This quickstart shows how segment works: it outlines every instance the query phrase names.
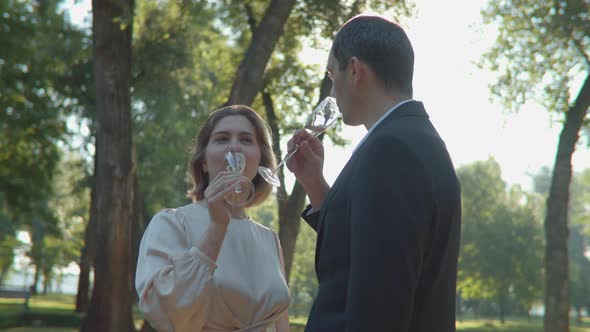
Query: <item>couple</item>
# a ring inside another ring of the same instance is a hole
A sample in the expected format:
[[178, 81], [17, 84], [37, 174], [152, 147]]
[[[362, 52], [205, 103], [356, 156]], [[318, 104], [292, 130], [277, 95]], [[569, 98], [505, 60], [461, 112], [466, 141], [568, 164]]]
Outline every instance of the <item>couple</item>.
[[[333, 91], [345, 123], [349, 125], [363, 125], [369, 130], [331, 188], [322, 176], [323, 148], [319, 140], [300, 130], [289, 142], [290, 150], [299, 145], [299, 150], [287, 164], [307, 193], [311, 203], [301, 216], [318, 232], [315, 264], [320, 287], [305, 329], [310, 332], [365, 331], [400, 331], [423, 332], [455, 330], [455, 291], [461, 215], [460, 189], [452, 163], [443, 142], [430, 122], [422, 104], [412, 99], [413, 51], [409, 40], [399, 25], [379, 17], [357, 16], [346, 23], [336, 35], [329, 57], [327, 68], [333, 83]], [[205, 125], [212, 128], [201, 131], [190, 165], [196, 204], [160, 213], [154, 217], [142, 241], [136, 282], [140, 300], [140, 307], [155, 327], [162, 331], [288, 331], [288, 291], [286, 286], [280, 244], [275, 233], [249, 220], [242, 209], [224, 207], [218, 200], [243, 176], [253, 180], [260, 202], [271, 190], [255, 172], [258, 164], [272, 168], [275, 164], [261, 120], [242, 115], [227, 116]], [[221, 163], [216, 144], [224, 144], [235, 140], [242, 150], [252, 146], [251, 165], [243, 175], [212, 171]]]

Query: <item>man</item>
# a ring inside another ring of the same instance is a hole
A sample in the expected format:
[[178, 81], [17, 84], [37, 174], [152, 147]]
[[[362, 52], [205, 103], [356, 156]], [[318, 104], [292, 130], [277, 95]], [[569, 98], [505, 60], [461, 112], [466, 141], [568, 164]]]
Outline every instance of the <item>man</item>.
[[460, 186], [444, 143], [432, 125], [422, 103], [412, 99], [412, 86], [414, 55], [410, 42], [400, 26], [383, 18], [372, 16], [357, 16], [346, 23], [337, 34], [330, 52], [327, 68], [333, 82], [332, 94], [336, 97], [345, 125], [363, 125], [369, 130], [330, 189], [322, 174], [323, 149], [319, 140], [300, 130], [288, 143], [291, 149], [298, 143], [301, 148], [287, 164], [310, 197], [311, 204], [303, 213], [304, 219], [317, 231], [316, 270], [319, 281], [319, 289], [305, 331], [314, 332], [356, 331], [437, 332], [455, 331], [455, 293], [461, 217]]

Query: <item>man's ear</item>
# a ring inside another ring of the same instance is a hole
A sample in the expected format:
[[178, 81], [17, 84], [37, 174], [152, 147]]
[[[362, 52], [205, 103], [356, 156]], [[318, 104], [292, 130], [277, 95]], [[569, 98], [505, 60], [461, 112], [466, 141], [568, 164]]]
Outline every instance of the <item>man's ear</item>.
[[356, 57], [352, 56], [350, 60], [351, 72], [353, 83], [357, 83], [362, 79], [365, 74], [365, 67], [363, 63]]
[[208, 172], [208, 168], [206, 162], [202, 162], [201, 164], [201, 168], [203, 172], [203, 173], [207, 174]]

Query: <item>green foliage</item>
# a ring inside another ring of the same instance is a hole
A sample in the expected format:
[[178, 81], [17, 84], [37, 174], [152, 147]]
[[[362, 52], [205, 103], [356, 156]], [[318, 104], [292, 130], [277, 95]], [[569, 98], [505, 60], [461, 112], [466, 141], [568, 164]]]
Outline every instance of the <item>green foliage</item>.
[[570, 293], [570, 303], [575, 309], [577, 307], [590, 309], [590, 259], [583, 254], [590, 248], [590, 237], [586, 235], [582, 234], [580, 225], [573, 225], [570, 229], [570, 237], [568, 243], [569, 267]]
[[[460, 316], [456, 325], [458, 332], [543, 332], [543, 318], [510, 318], [504, 323], [494, 320], [487, 320], [481, 319], [477, 320], [471, 319], [462, 319]], [[570, 327], [570, 332], [590, 332], [590, 324], [586, 323], [584, 327]]]
[[574, 174], [570, 188], [570, 205], [569, 207], [570, 231], [568, 243], [569, 268], [570, 294], [570, 302], [573, 307], [584, 307], [590, 310], [590, 258], [585, 255], [587, 250], [590, 250], [590, 207], [587, 202], [590, 202], [590, 169], [586, 169], [585, 171]]
[[271, 194], [263, 203], [255, 207], [250, 208], [247, 210], [247, 214], [250, 218], [263, 225], [272, 229], [278, 233], [278, 223], [277, 206], [277, 202], [275, 196]]
[[214, 19], [220, 15], [214, 4], [207, 2], [141, 1], [137, 3], [134, 44], [134, 59], [133, 105], [137, 168], [141, 192], [144, 199], [145, 209], [148, 217], [164, 207], [178, 206], [188, 202], [185, 194], [188, 186], [185, 174], [191, 145], [202, 123], [209, 113], [223, 103], [231, 84], [233, 69], [237, 64], [237, 52], [228, 43], [227, 38], [218, 28]]
[[3, 14], [0, 18], [0, 47], [3, 51], [0, 57], [0, 118], [0, 206], [1, 216], [15, 222], [27, 223], [31, 215], [36, 213], [37, 208], [43, 209], [42, 204], [36, 203], [45, 200], [51, 193], [52, 176], [60, 157], [58, 142], [66, 137], [66, 115], [79, 110], [77, 98], [82, 87], [70, 82], [73, 76], [70, 68], [75, 67], [81, 53], [85, 36], [67, 22], [62, 12], [58, 9], [60, 1], [53, 0], [43, 1], [16, 1], [10, 0], [0, 3], [0, 10]]
[[[590, 308], [590, 262], [589, 258], [585, 256], [585, 252], [590, 249], [590, 206], [587, 205], [590, 200], [590, 168], [578, 173], [574, 173], [570, 187], [569, 213], [568, 211], [569, 223], [568, 256], [569, 260], [570, 303], [575, 307], [583, 307]], [[551, 179], [551, 170], [547, 167], [540, 170], [534, 177], [535, 191], [541, 195], [545, 199], [547, 198]]]
[[[590, 169], [585, 170], [574, 174], [571, 184], [570, 191], [570, 211], [569, 215], [571, 224], [579, 226], [580, 232], [590, 238], [590, 207], [587, 202], [590, 202]], [[586, 244], [590, 246], [590, 243]]]
[[290, 288], [291, 302], [289, 308], [289, 314], [295, 317], [300, 316], [307, 317], [310, 311], [318, 290], [318, 283], [315, 271], [315, 251], [317, 234], [310, 227], [304, 224], [301, 227], [297, 240], [297, 245], [294, 257], [290, 278]]
[[8, 232], [0, 232], [0, 285], [4, 284], [4, 280], [9, 272], [11, 267], [14, 262], [14, 249], [22, 245], [16, 238], [13, 231]]
[[72, 262], [77, 263], [83, 245], [84, 231], [88, 219], [89, 201], [89, 189], [84, 182], [87, 177], [88, 168], [83, 159], [70, 151], [60, 163], [52, 182], [53, 194], [43, 208], [48, 213], [44, 216], [38, 214], [32, 217], [29, 229], [32, 241], [29, 253], [33, 264], [42, 274], [47, 286], [57, 275], [59, 278], [59, 269], [67, 267]]
[[[69, 135], [66, 123], [69, 115], [87, 115], [93, 109], [87, 105], [92, 101], [91, 85], [87, 83], [91, 77], [91, 64], [89, 60], [89, 36], [70, 24], [61, 8], [61, 1], [52, 0], [44, 1], [8, 1], [0, 2], [0, 10], [3, 14], [0, 18], [0, 47], [3, 51], [0, 55], [0, 124], [0, 226], [3, 236], [0, 263], [1, 273], [6, 272], [13, 259], [13, 249], [18, 245], [10, 234], [15, 234], [17, 229], [27, 228], [35, 241], [29, 253], [35, 262], [44, 262], [56, 256], [43, 252], [44, 235], [60, 236], [61, 231], [56, 210], [47, 203], [56, 197], [54, 176], [59, 169], [64, 147]], [[76, 243], [53, 241], [62, 245]], [[46, 263], [38, 268], [50, 268]]]
[[563, 112], [567, 110], [571, 102], [570, 90], [575, 87], [577, 75], [586, 75], [590, 70], [590, 58], [588, 52], [590, 48], [590, 4], [583, 0], [538, 1], [532, 0], [510, 0], [506, 1], [489, 1], [488, 6], [482, 13], [485, 22], [498, 28], [498, 36], [495, 44], [484, 56], [482, 66], [500, 74], [498, 80], [492, 87], [492, 92], [508, 109], [517, 110], [526, 102], [532, 99], [537, 101], [551, 111]]
[[540, 299], [542, 287], [542, 256], [543, 248], [542, 227], [538, 213], [538, 199], [515, 186], [506, 192], [498, 163], [493, 159], [483, 162], [479, 162], [459, 168], [457, 172], [462, 186], [463, 210], [462, 241], [459, 263], [458, 289], [463, 299], [482, 299], [495, 301], [502, 311], [511, 299], [516, 299], [527, 311], [534, 301]]

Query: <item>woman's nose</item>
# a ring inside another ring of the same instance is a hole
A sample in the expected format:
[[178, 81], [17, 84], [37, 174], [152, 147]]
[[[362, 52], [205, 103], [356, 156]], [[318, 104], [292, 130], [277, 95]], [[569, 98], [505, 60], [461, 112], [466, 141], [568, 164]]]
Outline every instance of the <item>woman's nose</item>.
[[226, 151], [228, 151], [243, 152], [242, 147], [239, 140], [235, 139], [237, 140], [231, 140], [229, 144], [226, 149]]

